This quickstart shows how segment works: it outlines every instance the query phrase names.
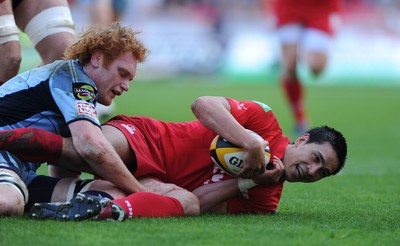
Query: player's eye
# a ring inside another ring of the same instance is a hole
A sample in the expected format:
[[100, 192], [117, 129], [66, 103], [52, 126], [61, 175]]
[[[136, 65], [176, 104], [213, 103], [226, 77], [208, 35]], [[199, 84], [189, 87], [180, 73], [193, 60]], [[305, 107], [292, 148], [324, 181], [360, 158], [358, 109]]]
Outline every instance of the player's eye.
[[313, 158], [315, 162], [316, 163], [320, 163], [321, 161], [321, 159], [319, 155], [315, 153], [313, 153]]
[[130, 73], [125, 70], [126, 69], [121, 69], [119, 70], [119, 74], [122, 78], [127, 79], [131, 80], [130, 79]]
[[128, 73], [124, 71], [120, 71], [120, 75], [122, 78], [126, 78], [128, 75]]

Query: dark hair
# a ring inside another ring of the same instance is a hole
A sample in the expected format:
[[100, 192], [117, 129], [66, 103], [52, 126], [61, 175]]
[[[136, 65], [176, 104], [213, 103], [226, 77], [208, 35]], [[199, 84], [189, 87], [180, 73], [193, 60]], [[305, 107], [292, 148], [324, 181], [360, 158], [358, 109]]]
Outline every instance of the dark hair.
[[338, 168], [331, 174], [333, 175], [337, 174], [344, 166], [347, 156], [347, 144], [343, 134], [333, 128], [326, 126], [322, 126], [318, 127], [312, 129], [308, 131], [309, 137], [307, 143], [316, 143], [321, 144], [326, 142], [330, 143], [336, 153], [339, 163]]

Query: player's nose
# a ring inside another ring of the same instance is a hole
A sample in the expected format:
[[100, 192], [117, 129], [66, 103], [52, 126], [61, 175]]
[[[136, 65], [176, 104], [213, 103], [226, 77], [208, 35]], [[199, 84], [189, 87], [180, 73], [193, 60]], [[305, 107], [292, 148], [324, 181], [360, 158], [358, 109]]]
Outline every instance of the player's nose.
[[127, 79], [125, 82], [124, 80], [121, 84], [121, 89], [124, 91], [128, 91], [129, 89], [129, 82]]

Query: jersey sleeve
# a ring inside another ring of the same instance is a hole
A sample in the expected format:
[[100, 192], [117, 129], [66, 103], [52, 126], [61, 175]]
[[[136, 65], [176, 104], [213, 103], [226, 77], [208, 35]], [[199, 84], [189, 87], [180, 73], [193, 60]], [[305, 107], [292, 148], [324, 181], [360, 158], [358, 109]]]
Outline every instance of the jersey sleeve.
[[270, 149], [271, 151], [271, 155], [275, 155], [280, 158], [282, 158], [284, 154], [286, 146], [290, 143], [290, 139], [284, 135], [283, 135], [281, 127], [270, 106], [264, 103], [256, 101], [240, 101], [228, 98], [231, 106], [231, 113], [236, 120], [245, 128], [254, 131], [264, 139], [269, 142]]
[[62, 64], [49, 79], [50, 89], [52, 95], [55, 102], [65, 119], [65, 122], [68, 124], [77, 120], [88, 120], [100, 127], [100, 123], [98, 119], [95, 104], [96, 104], [97, 92], [95, 84], [87, 75], [83, 70], [82, 66], [77, 61], [69, 61]]
[[255, 101], [240, 101], [228, 98], [231, 106], [231, 113], [234, 117], [241, 125], [247, 129], [250, 129], [257, 132], [259, 131], [262, 132], [263, 130], [276, 131], [277, 134], [281, 134], [282, 132], [279, 125], [277, 120], [271, 108], [266, 104], [261, 102]]

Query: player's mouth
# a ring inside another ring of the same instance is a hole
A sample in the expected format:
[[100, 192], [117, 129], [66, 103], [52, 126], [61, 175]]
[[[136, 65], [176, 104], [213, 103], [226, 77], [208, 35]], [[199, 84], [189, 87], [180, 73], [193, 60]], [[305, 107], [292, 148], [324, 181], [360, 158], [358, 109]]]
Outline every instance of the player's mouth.
[[111, 92], [115, 95], [113, 96], [120, 96], [122, 93], [118, 91], [114, 90]]

